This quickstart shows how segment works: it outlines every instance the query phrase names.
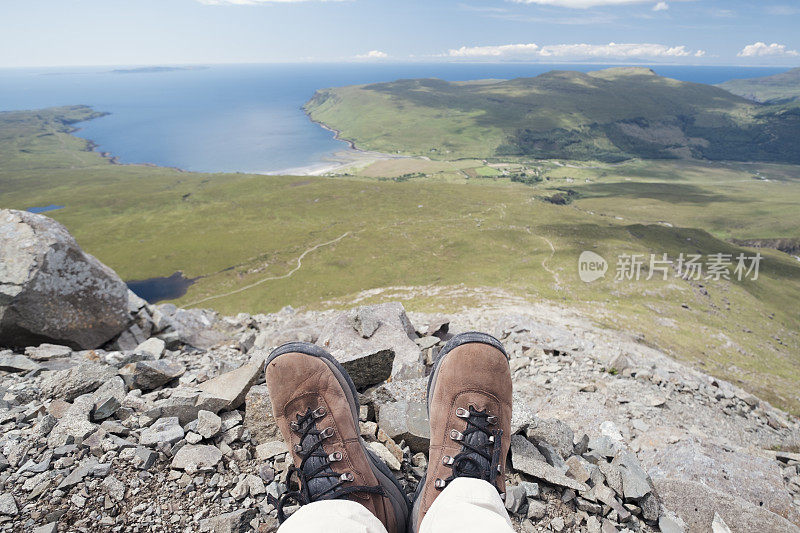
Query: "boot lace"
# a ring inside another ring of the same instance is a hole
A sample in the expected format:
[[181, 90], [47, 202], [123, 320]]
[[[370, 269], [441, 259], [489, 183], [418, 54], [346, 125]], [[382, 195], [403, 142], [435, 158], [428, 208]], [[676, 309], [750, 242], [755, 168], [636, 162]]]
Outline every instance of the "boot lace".
[[459, 477], [467, 477], [481, 479], [489, 482], [494, 485], [497, 477], [500, 473], [500, 462], [502, 429], [493, 429], [497, 422], [497, 417], [485, 411], [480, 411], [469, 405], [469, 409], [459, 408], [455, 411], [458, 417], [466, 420], [467, 427], [463, 433], [453, 429], [449, 435], [450, 439], [460, 442], [462, 446], [461, 451], [453, 457], [447, 456], [442, 457], [442, 463], [452, 469], [452, 475], [445, 479], [435, 479], [435, 488], [442, 489], [450, 482]]
[[323, 442], [334, 435], [335, 430], [332, 426], [319, 430], [315, 420], [325, 417], [326, 411], [325, 406], [313, 410], [309, 409], [303, 414], [297, 414], [297, 421], [289, 423], [292, 431], [300, 436], [300, 443], [294, 446], [294, 453], [301, 459], [298, 467], [293, 464], [289, 466], [286, 484], [290, 487], [292, 479], [296, 478], [298, 489], [285, 492], [279, 499], [269, 494], [268, 501], [276, 507], [279, 522], [283, 523], [287, 519], [284, 509], [290, 501], [301, 506], [315, 501], [341, 498], [353, 493], [385, 494], [383, 488], [378, 486], [345, 485], [355, 480], [352, 472], [336, 473], [331, 467], [331, 463], [341, 461], [343, 457], [341, 452], [326, 453], [323, 447]]

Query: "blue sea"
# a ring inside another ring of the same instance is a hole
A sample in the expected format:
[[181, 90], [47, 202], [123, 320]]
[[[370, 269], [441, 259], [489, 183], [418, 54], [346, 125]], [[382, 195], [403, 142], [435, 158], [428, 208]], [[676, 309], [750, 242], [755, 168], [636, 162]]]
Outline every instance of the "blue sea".
[[[588, 71], [605, 67], [600, 65], [448, 63], [442, 64], [328, 64], [214, 66], [184, 70], [116, 72], [110, 67], [43, 69], [0, 69], [0, 110], [30, 109], [61, 105], [85, 104], [110, 115], [80, 124], [77, 135], [95, 141], [98, 150], [111, 153], [124, 163], [148, 163], [197, 171], [222, 172], [258, 172], [271, 173], [319, 164], [335, 153], [347, 149], [347, 144], [334, 139], [332, 133], [309, 121], [300, 108], [319, 88], [394, 80], [402, 78], [435, 77], [451, 81], [490, 78], [531, 77], [554, 69]], [[771, 75], [786, 70], [781, 68], [653, 66], [658, 74], [686, 81], [714, 84], [731, 79]]]

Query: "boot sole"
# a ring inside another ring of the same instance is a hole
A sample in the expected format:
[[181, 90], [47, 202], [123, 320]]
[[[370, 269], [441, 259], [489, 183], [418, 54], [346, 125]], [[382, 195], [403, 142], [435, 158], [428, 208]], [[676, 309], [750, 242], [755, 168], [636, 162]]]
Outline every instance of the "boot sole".
[[[280, 346], [271, 352], [264, 364], [265, 369], [275, 358], [288, 353], [300, 353], [322, 359], [331, 370], [343, 388], [352, 412], [356, 433], [360, 435], [359, 424], [359, 416], [360, 406], [355, 385], [345, 369], [341, 365], [329, 352], [314, 344], [303, 342], [291, 342]], [[361, 437], [361, 446], [372, 467], [372, 471], [379, 483], [383, 488], [392, 505], [397, 522], [397, 532], [407, 531], [408, 526], [408, 519], [411, 505], [404, 491], [392, 472], [385, 463], [366, 447], [365, 441]]]
[[[465, 344], [472, 343], [479, 343], [491, 346], [499, 350], [508, 361], [509, 357], [500, 341], [491, 335], [479, 332], [466, 332], [457, 335], [448, 341], [436, 357], [433, 372], [430, 374], [427, 386], [427, 397], [426, 401], [428, 414], [430, 419], [430, 405], [431, 393], [434, 389], [440, 367], [442, 362], [449, 353], [454, 349]], [[427, 474], [420, 481], [414, 495], [414, 501], [409, 528], [409, 533], [417, 533], [418, 528], [417, 523], [421, 501], [419, 497], [426, 482]]]

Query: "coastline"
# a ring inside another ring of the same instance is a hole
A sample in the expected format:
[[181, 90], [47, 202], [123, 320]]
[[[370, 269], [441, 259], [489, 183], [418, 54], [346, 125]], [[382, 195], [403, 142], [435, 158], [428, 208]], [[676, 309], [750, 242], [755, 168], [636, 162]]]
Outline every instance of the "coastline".
[[[281, 169], [250, 172], [245, 172], [234, 170], [219, 172], [221, 174], [242, 174], [308, 176], [322, 176], [334, 174], [344, 174], [348, 169], [363, 168], [377, 161], [396, 159], [411, 158], [415, 156], [396, 155], [366, 150], [357, 147], [354, 141], [342, 138], [340, 131], [312, 118], [305, 108], [301, 108], [310, 122], [334, 134], [334, 139], [346, 143], [348, 148], [333, 153], [316, 162], [301, 166]], [[85, 151], [97, 153], [110, 164], [118, 165], [167, 168], [180, 172], [194, 172], [179, 167], [162, 165], [151, 163], [126, 163], [121, 161], [120, 157], [108, 151], [100, 151], [100, 145], [95, 141], [74, 134], [82, 129], [71, 124], [67, 133], [86, 142]], [[107, 112], [97, 112], [97, 115], [82, 122], [109, 115]]]

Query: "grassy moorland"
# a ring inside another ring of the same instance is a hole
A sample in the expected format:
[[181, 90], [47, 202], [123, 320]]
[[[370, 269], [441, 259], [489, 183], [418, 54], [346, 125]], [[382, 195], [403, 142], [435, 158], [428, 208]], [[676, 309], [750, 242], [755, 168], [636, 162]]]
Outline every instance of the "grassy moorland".
[[734, 94], [760, 102], [787, 102], [800, 99], [800, 68], [795, 68], [786, 72], [771, 76], [743, 79], [731, 80], [718, 85], [720, 87]]
[[653, 158], [683, 158], [800, 163], [800, 106], [763, 106], [716, 87], [664, 78], [645, 68], [615, 68], [586, 73], [556, 70], [533, 78], [455, 82], [432, 79], [405, 80], [320, 90], [305, 106], [311, 117], [341, 132], [341, 136], [367, 149], [444, 159], [519, 156], [616, 162], [634, 157]]
[[[778, 251], [764, 249], [759, 281], [715, 280], [687, 281], [670, 274], [667, 280], [616, 281], [613, 275], [618, 254], [753, 253], [719, 238], [728, 235], [797, 235], [800, 223], [790, 208], [798, 192], [798, 167], [779, 166], [759, 168], [772, 182], [753, 181], [751, 168], [667, 162], [608, 165], [549, 161], [455, 162], [412, 160], [379, 162], [350, 177], [305, 177], [191, 173], [156, 167], [112, 164], [69, 133], [72, 123], [95, 116], [89, 108], [77, 107], [28, 112], [0, 113], [0, 207], [17, 209], [53, 204], [66, 206], [47, 214], [65, 224], [83, 247], [129, 280], [168, 275], [178, 270], [197, 280], [177, 305], [210, 307], [226, 313], [274, 311], [287, 304], [311, 308], [350, 305], [358, 295], [362, 303], [401, 296], [410, 309], [446, 311], [459, 306], [498, 303], [498, 290], [526, 300], [550, 302], [575, 308], [601, 324], [626, 331], [712, 373], [734, 381], [795, 413], [799, 413], [800, 351], [798, 301], [800, 294], [800, 262]], [[583, 250], [593, 250], [611, 262], [606, 278], [587, 284], [579, 280], [576, 260]], [[783, 224], [758, 222], [754, 217], [769, 207], [770, 186], [782, 188], [773, 208]], [[555, 205], [546, 199], [570, 186], [580, 190], [569, 205]], [[529, 184], [510, 181], [523, 169], [543, 180]], [[725, 232], [732, 220], [750, 221], [750, 226]], [[670, 183], [677, 187], [672, 197], [659, 193]]]

